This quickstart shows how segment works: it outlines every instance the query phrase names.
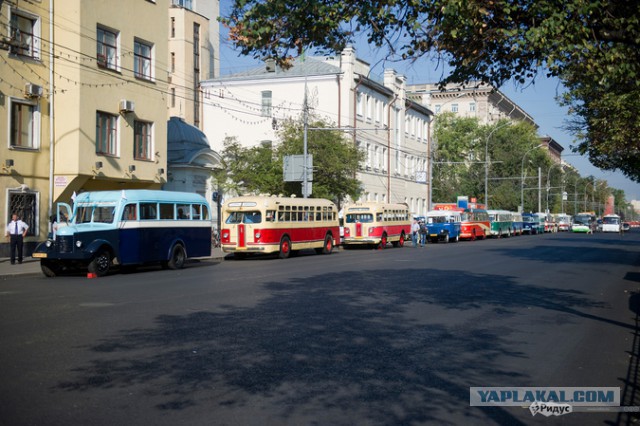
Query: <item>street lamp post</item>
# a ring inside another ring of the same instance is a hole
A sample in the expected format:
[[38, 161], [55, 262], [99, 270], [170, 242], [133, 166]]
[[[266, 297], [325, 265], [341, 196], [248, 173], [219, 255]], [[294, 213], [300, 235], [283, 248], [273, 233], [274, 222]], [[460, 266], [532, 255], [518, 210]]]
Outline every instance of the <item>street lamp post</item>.
[[524, 212], [524, 161], [527, 154], [532, 151], [538, 148], [545, 146], [545, 144], [540, 144], [536, 146], [535, 147], [528, 150], [524, 153], [522, 158], [521, 173], [521, 204], [520, 209], [521, 207], [521, 212]]
[[485, 164], [485, 173], [484, 192], [484, 196], [485, 208], [489, 209], [488, 198], [488, 166], [489, 162], [488, 155], [488, 144], [491, 137], [494, 132], [511, 124], [511, 122], [508, 122], [495, 128], [490, 132], [486, 138], [485, 145], [485, 154], [484, 158]]
[[554, 166], [560, 166], [562, 171], [562, 163], [554, 163], [549, 167], [546, 184], [546, 209], [548, 214], [549, 212], [549, 193], [551, 188], [550, 181], [550, 173]]

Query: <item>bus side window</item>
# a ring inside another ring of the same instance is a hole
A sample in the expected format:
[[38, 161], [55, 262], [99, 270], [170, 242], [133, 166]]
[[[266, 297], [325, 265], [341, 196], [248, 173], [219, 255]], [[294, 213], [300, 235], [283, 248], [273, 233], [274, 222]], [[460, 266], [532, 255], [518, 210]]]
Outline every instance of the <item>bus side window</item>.
[[275, 219], [275, 211], [273, 210], [267, 210], [266, 212], [266, 216], [265, 221], [268, 222], [273, 222]]
[[160, 206], [160, 219], [163, 220], [174, 220], [174, 204], [165, 203], [161, 203]]
[[124, 209], [123, 212], [122, 216], [122, 220], [136, 220], [137, 218], [136, 208], [136, 204], [127, 204]]
[[180, 220], [189, 220], [191, 215], [190, 214], [190, 205], [182, 204], [178, 204], [177, 207], [177, 219]]
[[156, 212], [156, 204], [154, 203], [140, 203], [140, 216], [141, 220], [153, 220], [157, 219]]

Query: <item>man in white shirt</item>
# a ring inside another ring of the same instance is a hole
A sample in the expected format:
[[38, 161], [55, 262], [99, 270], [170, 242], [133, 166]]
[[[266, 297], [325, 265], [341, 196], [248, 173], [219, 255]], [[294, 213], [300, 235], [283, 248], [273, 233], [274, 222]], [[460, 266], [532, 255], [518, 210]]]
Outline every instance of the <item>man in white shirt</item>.
[[10, 241], [10, 258], [11, 264], [15, 264], [16, 258], [16, 250], [17, 254], [18, 263], [22, 264], [23, 256], [23, 240], [26, 235], [28, 228], [29, 228], [27, 224], [18, 218], [17, 214], [13, 213], [11, 222], [6, 226], [5, 235]]

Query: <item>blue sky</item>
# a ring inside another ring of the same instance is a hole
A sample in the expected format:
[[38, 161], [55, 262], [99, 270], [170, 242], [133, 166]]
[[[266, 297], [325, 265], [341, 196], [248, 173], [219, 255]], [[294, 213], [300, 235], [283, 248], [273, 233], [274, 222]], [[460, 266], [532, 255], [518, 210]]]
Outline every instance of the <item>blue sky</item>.
[[[560, 107], [555, 100], [556, 96], [562, 89], [557, 80], [538, 77], [535, 82], [524, 87], [517, 87], [509, 82], [499, 89], [531, 116], [539, 127], [539, 134], [550, 136], [564, 147], [563, 160], [573, 165], [583, 177], [592, 175], [599, 179], [605, 179], [609, 187], [624, 190], [627, 200], [640, 200], [640, 183], [634, 182], [627, 178], [621, 172], [613, 172], [603, 171], [591, 165], [587, 158], [573, 153], [571, 149], [574, 140], [571, 134], [563, 129], [563, 124], [568, 117], [566, 109]], [[438, 67], [426, 59], [422, 59], [412, 63], [408, 61], [393, 62], [385, 61], [386, 51], [369, 47], [365, 44], [359, 42], [356, 46], [358, 57], [370, 63], [372, 67], [371, 73], [381, 76], [385, 68], [392, 68], [406, 76], [409, 84], [434, 83], [438, 81], [442, 74], [442, 67]], [[222, 75], [238, 72], [260, 64], [256, 61], [247, 57], [239, 57], [238, 53], [227, 40], [222, 28], [223, 33], [220, 40], [221, 56], [220, 70]], [[221, 0], [221, 13], [224, 17], [230, 0]]]

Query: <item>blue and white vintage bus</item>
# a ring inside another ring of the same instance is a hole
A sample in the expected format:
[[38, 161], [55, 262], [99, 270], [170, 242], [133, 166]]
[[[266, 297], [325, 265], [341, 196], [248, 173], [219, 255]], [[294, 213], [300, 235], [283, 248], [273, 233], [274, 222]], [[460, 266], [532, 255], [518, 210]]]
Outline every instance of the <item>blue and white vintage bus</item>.
[[105, 276], [114, 264], [127, 267], [159, 262], [164, 268], [181, 269], [187, 258], [211, 256], [211, 234], [212, 226], [210, 208], [205, 198], [197, 194], [155, 190], [124, 190], [119, 191], [101, 191], [81, 193], [76, 197], [73, 208], [65, 203], [58, 203], [58, 222], [63, 210], [67, 210], [66, 216], [72, 219], [64, 226], [58, 227], [55, 239], [50, 239], [36, 247], [32, 257], [40, 259], [42, 272], [49, 277], [54, 277], [65, 269], [84, 268], [97, 276]]
[[512, 213], [513, 227], [513, 234], [516, 235], [522, 235], [523, 233], [523, 218], [521, 213], [517, 212], [510, 212]]

